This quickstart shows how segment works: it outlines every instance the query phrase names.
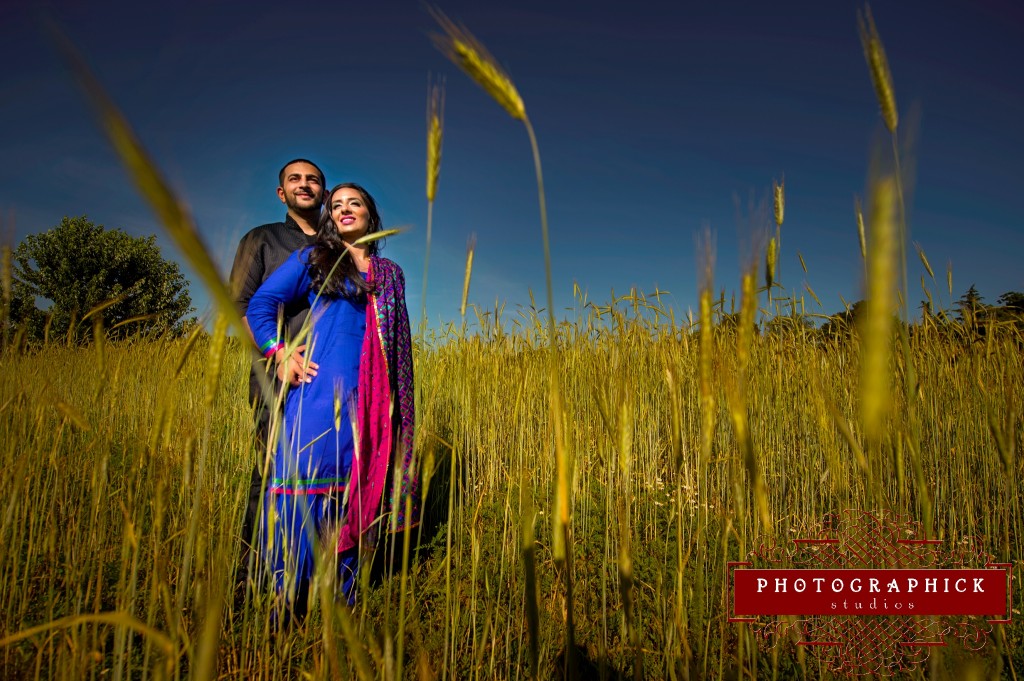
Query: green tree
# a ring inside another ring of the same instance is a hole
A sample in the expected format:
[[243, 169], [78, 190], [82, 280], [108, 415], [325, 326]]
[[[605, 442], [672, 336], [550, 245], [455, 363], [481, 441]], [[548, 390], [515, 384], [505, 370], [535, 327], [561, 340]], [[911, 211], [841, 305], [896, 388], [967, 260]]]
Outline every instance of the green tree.
[[1005, 328], [1015, 328], [1019, 330], [1024, 330], [1024, 293], [1013, 291], [1008, 291], [999, 296], [997, 300], [998, 306], [990, 309], [992, 319], [999, 326]]
[[966, 326], [972, 328], [976, 327], [979, 315], [986, 307], [983, 303], [983, 299], [973, 283], [970, 288], [961, 296], [956, 305], [961, 322]]
[[1024, 293], [1015, 291], [1008, 291], [999, 296], [997, 300], [998, 303], [1003, 306], [1019, 312], [1024, 312]]
[[983, 298], [973, 283], [970, 287], [960, 298], [955, 305], [965, 341], [970, 342], [975, 341], [986, 334], [991, 320], [991, 308], [983, 302]]
[[[153, 237], [133, 237], [118, 229], [106, 229], [82, 216], [62, 219], [60, 225], [41, 233], [27, 236], [15, 249], [11, 318], [16, 325], [24, 325], [30, 338], [41, 339], [47, 326], [50, 337], [81, 337], [92, 324], [81, 325], [81, 318], [100, 303], [113, 302], [101, 312], [108, 335], [115, 338], [139, 332], [173, 332], [182, 330], [184, 316], [193, 311], [186, 281], [177, 263], [164, 259]], [[50, 303], [42, 309], [36, 306], [41, 299]]]
[[865, 309], [865, 300], [858, 300], [845, 310], [834, 314], [830, 316], [828, 321], [821, 327], [820, 331], [822, 335], [828, 338], [843, 338], [848, 337], [855, 332], [857, 322], [864, 313]]

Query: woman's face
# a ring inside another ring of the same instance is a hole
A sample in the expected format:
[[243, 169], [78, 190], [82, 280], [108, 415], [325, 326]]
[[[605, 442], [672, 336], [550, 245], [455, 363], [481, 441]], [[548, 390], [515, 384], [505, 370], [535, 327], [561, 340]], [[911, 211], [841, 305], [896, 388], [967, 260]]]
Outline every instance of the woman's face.
[[343, 187], [334, 192], [330, 199], [330, 213], [341, 237], [344, 241], [350, 243], [367, 234], [369, 227], [369, 212], [364, 199], [358, 190], [348, 187]]

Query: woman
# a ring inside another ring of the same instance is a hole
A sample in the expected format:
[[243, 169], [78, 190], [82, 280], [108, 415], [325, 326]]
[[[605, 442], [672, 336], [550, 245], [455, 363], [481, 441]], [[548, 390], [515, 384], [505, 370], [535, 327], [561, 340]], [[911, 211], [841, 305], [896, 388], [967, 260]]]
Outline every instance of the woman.
[[[337, 555], [343, 594], [353, 603], [359, 550], [373, 547], [381, 526], [407, 530], [417, 512], [417, 480], [412, 468], [413, 416], [413, 374], [410, 330], [404, 295], [404, 276], [397, 264], [378, 255], [382, 240], [359, 243], [359, 239], [381, 231], [381, 220], [372, 196], [356, 183], [343, 183], [331, 189], [314, 245], [296, 252], [268, 278], [251, 299], [246, 315], [258, 346], [277, 363], [278, 376], [292, 385], [285, 398], [282, 429], [265, 498], [261, 538], [262, 555], [278, 592], [285, 593], [294, 614], [302, 616], [319, 540]], [[303, 367], [287, 356], [277, 328], [278, 308], [304, 296], [310, 303], [310, 331], [305, 341], [308, 364]], [[393, 466], [401, 466], [399, 490], [390, 489], [394, 472]], [[406, 500], [411, 500], [412, 516], [405, 518]]]

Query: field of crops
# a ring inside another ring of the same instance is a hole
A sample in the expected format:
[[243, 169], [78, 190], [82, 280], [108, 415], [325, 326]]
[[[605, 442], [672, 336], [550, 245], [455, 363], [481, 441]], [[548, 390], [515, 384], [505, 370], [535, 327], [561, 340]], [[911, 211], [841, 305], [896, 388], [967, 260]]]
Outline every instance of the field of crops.
[[[533, 654], [545, 679], [561, 669], [570, 625], [580, 677], [704, 678], [743, 675], [818, 678], [824, 671], [820, 656], [787, 643], [761, 651], [744, 625], [726, 623], [726, 563], [844, 509], [886, 509], [928, 522], [934, 536], [951, 543], [980, 533], [992, 557], [1018, 565], [1022, 550], [1020, 430], [1024, 361], [1017, 336], [969, 344], [921, 333], [909, 338], [919, 384], [912, 394], [914, 419], [898, 389], [878, 444], [862, 447], [858, 339], [826, 341], [813, 332], [751, 336], [744, 374], [736, 334], [720, 327], [708, 335], [653, 324], [641, 297], [563, 328], [560, 352], [564, 440], [569, 466], [569, 541], [556, 561], [552, 531], [558, 480], [542, 323], [532, 332], [510, 335], [501, 321], [419, 346], [420, 450], [429, 479], [427, 515], [404, 577], [399, 542], [392, 577], [380, 559], [352, 612], [323, 592], [305, 624], [274, 634], [265, 593], [239, 603], [233, 594], [241, 515], [252, 457], [245, 383], [247, 356], [237, 344], [144, 341], [79, 349], [56, 346], [2, 360], [5, 379], [0, 390], [1, 498], [0, 629], [3, 676], [53, 678], [327, 678], [357, 674], [364, 678], [518, 678], [530, 676]], [[1024, 664], [1021, 625], [995, 627], [979, 653], [936, 648], [924, 670], [933, 678], [988, 678]], [[742, 374], [746, 395], [745, 426], [753, 446], [751, 462], [737, 438], [736, 397]], [[535, 590], [536, 621], [528, 615], [531, 581]]]

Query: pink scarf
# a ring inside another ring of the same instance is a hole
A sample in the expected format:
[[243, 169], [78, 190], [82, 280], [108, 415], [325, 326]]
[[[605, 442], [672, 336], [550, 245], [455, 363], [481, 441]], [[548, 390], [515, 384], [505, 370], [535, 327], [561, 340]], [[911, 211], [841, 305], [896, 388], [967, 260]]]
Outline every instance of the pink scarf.
[[[386, 259], [373, 257], [367, 275], [369, 283], [379, 282], [376, 293], [369, 295], [366, 311], [366, 328], [360, 358], [358, 398], [356, 407], [358, 419], [356, 443], [350, 478], [347, 509], [337, 548], [339, 552], [358, 546], [362, 535], [369, 532], [368, 544], [372, 545], [382, 528], [373, 523], [387, 524], [387, 516], [379, 518], [390, 465], [397, 440], [402, 450], [396, 464], [409, 468], [412, 446], [412, 372], [411, 341], [404, 297], [404, 279], [398, 266]], [[399, 502], [410, 493], [416, 501], [416, 477], [410, 470], [403, 470], [401, 494], [392, 494], [392, 502]], [[397, 399], [393, 399], [392, 378], [390, 369], [396, 372]], [[405, 529], [408, 521], [402, 512], [398, 529]], [[388, 355], [397, 366], [389, 368]], [[398, 417], [393, 420], [392, 403]], [[404, 431], [396, 434], [396, 423]]]

